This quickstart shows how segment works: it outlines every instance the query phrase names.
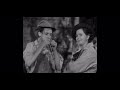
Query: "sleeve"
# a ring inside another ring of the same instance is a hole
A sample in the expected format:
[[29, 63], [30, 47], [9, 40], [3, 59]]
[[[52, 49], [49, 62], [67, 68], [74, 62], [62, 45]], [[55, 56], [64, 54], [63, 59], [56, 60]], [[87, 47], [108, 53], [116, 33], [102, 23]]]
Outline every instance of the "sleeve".
[[[96, 62], [97, 59], [95, 55], [91, 54], [87, 54], [83, 56], [76, 61], [72, 62], [69, 63], [69, 70], [74, 73], [78, 73], [78, 72], [82, 73], [86, 71], [87, 69], [88, 71], [91, 70], [93, 69], [90, 67], [96, 66], [97, 63]], [[90, 68], [91, 68], [91, 69], [90, 70]]]
[[51, 61], [52, 61], [53, 65], [55, 68], [55, 70], [60, 71], [61, 70], [60, 63], [60, 58], [61, 60], [60, 55], [56, 50], [53, 54], [53, 58], [54, 57]]
[[30, 61], [32, 57], [33, 49], [33, 44], [32, 43], [28, 43], [23, 53], [23, 58], [25, 62], [25, 65], [30, 66]]
[[61, 55], [57, 52], [58, 57], [55, 61], [56, 66], [58, 71], [60, 71], [62, 67], [63, 61], [63, 59]]
[[90, 65], [89, 68], [88, 67], [84, 73], [96, 73], [97, 71], [97, 65], [98, 64], [94, 63]]

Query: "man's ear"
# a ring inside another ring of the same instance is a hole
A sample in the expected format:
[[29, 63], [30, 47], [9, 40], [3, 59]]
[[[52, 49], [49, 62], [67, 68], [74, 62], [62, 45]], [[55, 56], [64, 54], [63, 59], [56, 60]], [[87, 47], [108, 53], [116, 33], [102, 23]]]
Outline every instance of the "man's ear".
[[38, 32], [38, 36], [41, 37], [42, 33], [40, 32]]
[[91, 37], [88, 35], [87, 38], [87, 40]]

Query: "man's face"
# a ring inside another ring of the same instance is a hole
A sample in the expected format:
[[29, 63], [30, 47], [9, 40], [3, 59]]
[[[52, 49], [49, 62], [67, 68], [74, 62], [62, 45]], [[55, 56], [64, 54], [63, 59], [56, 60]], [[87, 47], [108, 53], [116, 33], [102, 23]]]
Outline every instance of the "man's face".
[[50, 42], [52, 35], [52, 30], [49, 28], [44, 28], [42, 35], [43, 39]]
[[89, 36], [86, 35], [83, 31], [83, 29], [79, 29], [78, 31], [77, 29], [76, 36], [76, 40], [78, 45], [84, 45], [87, 40], [88, 40]]

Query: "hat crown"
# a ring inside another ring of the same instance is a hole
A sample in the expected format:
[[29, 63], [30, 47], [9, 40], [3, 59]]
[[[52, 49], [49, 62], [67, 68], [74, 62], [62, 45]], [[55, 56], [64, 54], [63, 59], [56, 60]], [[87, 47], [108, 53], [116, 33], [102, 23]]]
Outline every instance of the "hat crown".
[[52, 26], [47, 20], [43, 20], [39, 22], [37, 26], [37, 27], [41, 26], [39, 27], [52, 27]]

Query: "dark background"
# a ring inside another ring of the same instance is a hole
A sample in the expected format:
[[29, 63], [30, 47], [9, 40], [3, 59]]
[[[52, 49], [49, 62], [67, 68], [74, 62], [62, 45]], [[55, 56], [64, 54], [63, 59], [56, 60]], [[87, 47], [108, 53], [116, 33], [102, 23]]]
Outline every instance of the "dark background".
[[[17, 17], [19, 16], [3, 16], [1, 19], [1, 59], [0, 68], [0, 72], [3, 73], [3, 77], [7, 79], [13, 77], [11, 78], [17, 77], [16, 79], [22, 78], [23, 79], [40, 79], [51, 80], [54, 78], [61, 79], [63, 78], [72, 79], [70, 78], [81, 79], [83, 78], [96, 79], [98, 75], [98, 77], [104, 76], [107, 77], [114, 78], [117, 76], [112, 77], [111, 74], [115, 74], [116, 72], [120, 72], [119, 67], [120, 69], [119, 56], [119, 32], [120, 28], [119, 26], [120, 20], [120, 16], [97, 16], [97, 28], [98, 48], [97, 58], [98, 56], [98, 69], [97, 73], [93, 75], [94, 74], [58, 74], [51, 74], [43, 75], [45, 74], [39, 75], [35, 75], [37, 74], [31, 75], [27, 74], [23, 74], [23, 16]], [[107, 73], [107, 75], [104, 74]], [[5, 77], [4, 75], [5, 72]], [[8, 74], [9, 72], [9, 76]], [[15, 74], [16, 73], [18, 74]]]
[[[119, 24], [120, 17], [118, 16], [97, 16], [97, 28], [98, 46], [98, 72], [118, 72], [120, 71], [119, 68], [119, 49], [118, 51], [119, 45], [119, 33], [117, 33], [119, 30], [120, 29]], [[1, 27], [3, 31], [2, 33], [7, 35], [1, 38], [1, 45], [3, 45], [5, 47], [2, 53], [5, 53], [4, 58], [8, 58], [4, 60], [2, 59], [1, 61], [4, 63], [1, 63], [1, 72], [22, 72], [22, 63], [21, 58], [23, 60], [22, 56], [23, 54], [23, 17], [9, 16], [4, 17], [2, 18], [6, 18], [7, 22], [7, 23], [2, 19], [0, 20], [4, 21], [2, 23], [2, 27]]]

